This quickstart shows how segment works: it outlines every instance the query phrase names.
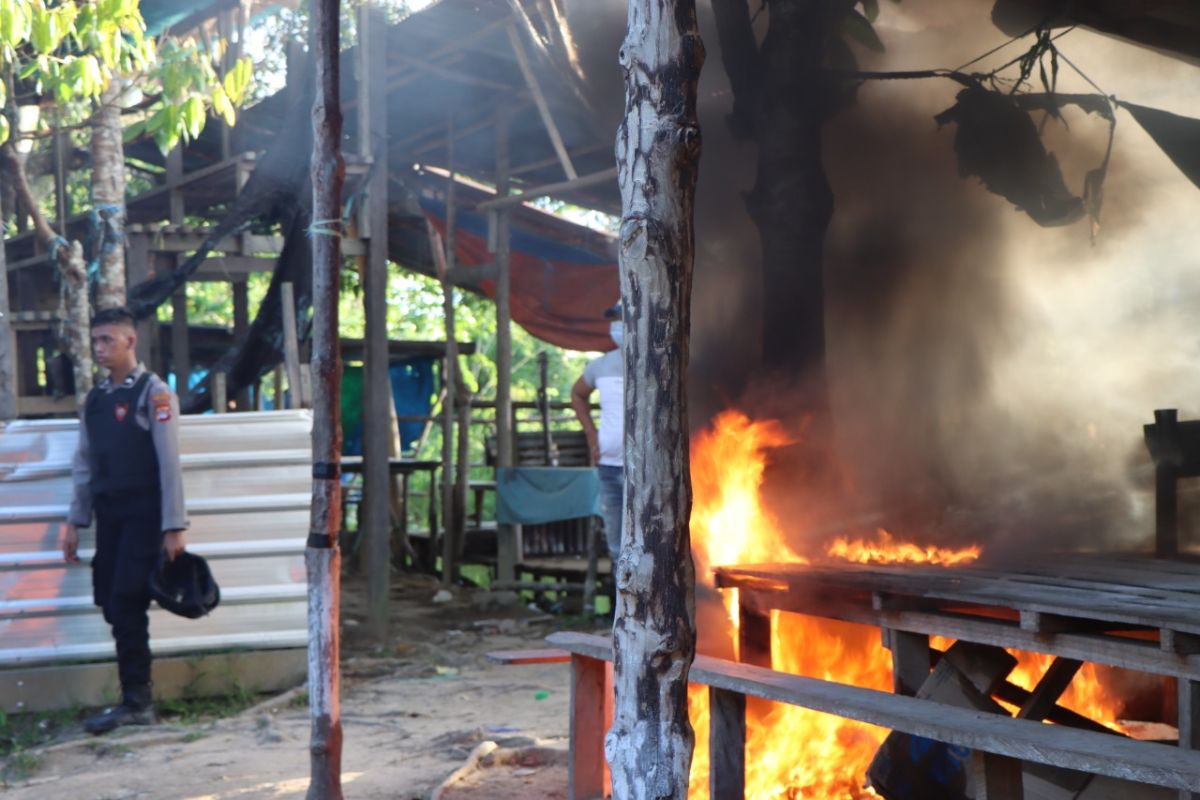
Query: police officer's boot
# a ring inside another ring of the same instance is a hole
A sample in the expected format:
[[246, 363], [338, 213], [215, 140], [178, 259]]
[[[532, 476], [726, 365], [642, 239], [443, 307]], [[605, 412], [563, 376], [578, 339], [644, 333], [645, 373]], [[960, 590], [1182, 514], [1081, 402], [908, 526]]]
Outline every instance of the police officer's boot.
[[152, 701], [150, 685], [123, 688], [123, 701], [118, 705], [107, 709], [85, 720], [84, 727], [87, 732], [94, 734], [106, 733], [119, 727], [130, 725], [149, 725], [157, 723], [157, 718]]

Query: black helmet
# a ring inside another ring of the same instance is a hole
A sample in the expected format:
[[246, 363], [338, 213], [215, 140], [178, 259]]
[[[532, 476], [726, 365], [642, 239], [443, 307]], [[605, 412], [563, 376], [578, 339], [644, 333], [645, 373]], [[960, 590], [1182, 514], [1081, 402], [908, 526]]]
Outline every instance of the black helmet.
[[204, 558], [184, 551], [177, 554], [173, 560], [168, 560], [165, 552], [160, 553], [157, 563], [150, 577], [150, 593], [159, 606], [177, 615], [192, 619], [197, 619], [209, 613], [220, 603], [220, 591]]

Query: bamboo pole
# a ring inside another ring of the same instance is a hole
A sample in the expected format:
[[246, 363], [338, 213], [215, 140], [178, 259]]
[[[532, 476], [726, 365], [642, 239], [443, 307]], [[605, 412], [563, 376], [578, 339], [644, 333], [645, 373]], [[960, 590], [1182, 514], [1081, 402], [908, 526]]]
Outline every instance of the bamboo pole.
[[[497, 379], [496, 400], [497, 466], [502, 469], [514, 466], [511, 384], [512, 360], [510, 291], [510, 209], [502, 208], [495, 211], [495, 259], [498, 269], [495, 294], [497, 324], [496, 343], [497, 350], [496, 361]], [[509, 195], [509, 111], [503, 107], [497, 111], [495, 130], [495, 153], [496, 197], [503, 197]], [[520, 530], [518, 525], [505, 524], [498, 527], [497, 540], [498, 544], [497, 575], [500, 580], [516, 580], [516, 564], [521, 558]]]
[[447, 124], [447, 156], [446, 239], [443, 247], [431, 225], [429, 229], [433, 236], [430, 243], [435, 246], [435, 262], [442, 285], [446, 349], [443, 364], [443, 385], [447, 394], [442, 409], [442, 486], [443, 520], [442, 586], [447, 588], [453, 584], [457, 572], [456, 547], [454, 532], [454, 509], [455, 495], [452, 471], [454, 460], [455, 403], [457, 399], [457, 344], [455, 336], [455, 314], [452, 284], [448, 274], [455, 264], [456, 183], [455, 166], [455, 121], [452, 113]]
[[694, 251], [693, 206], [700, 147], [696, 89], [705, 51], [699, 37], [694, 0], [628, 0], [628, 33], [619, 53], [626, 81], [625, 119], [617, 134], [616, 151], [621, 193], [620, 276], [625, 335], [622, 347], [625, 379], [624, 396], [625, 522], [620, 556], [614, 570], [617, 593], [614, 633], [615, 717], [605, 745], [616, 800], [686, 800], [694, 739], [687, 708], [688, 676], [695, 650], [694, 579], [688, 524], [691, 505], [686, 391], [691, 285]]
[[392, 401], [387, 322], [388, 259], [387, 255], [388, 153], [387, 101], [385, 88], [387, 24], [378, 7], [364, 3], [359, 9], [361, 83], [359, 93], [359, 153], [374, 162], [359, 226], [360, 234], [369, 241], [363, 297], [365, 323], [363, 417], [364, 448], [363, 505], [364, 564], [367, 575], [367, 629], [380, 643], [387, 638], [390, 619], [391, 543], [389, 493], [392, 486], [387, 454], [391, 437], [389, 407]]
[[307, 800], [341, 800], [342, 736], [339, 677], [340, 555], [337, 538], [341, 525], [339, 466], [341, 449], [340, 390], [341, 369], [338, 330], [338, 292], [341, 261], [339, 228], [344, 167], [339, 148], [342, 129], [339, 89], [339, 3], [335, 0], [312, 0], [313, 53], [316, 66], [316, 90], [313, 102], [313, 151], [310, 164], [313, 190], [313, 324], [311, 366], [315, 389], [313, 417], [313, 489], [311, 523], [306, 550], [309, 626], [308, 668], [311, 726], [310, 753], [311, 780]]
[[[9, 298], [5, 247], [3, 229], [0, 227], [0, 421], [12, 419], [17, 416], [17, 398], [18, 392], [16, 368], [15, 339], [12, 330], [9, 309]], [[0, 204], [0, 225], [4, 224], [4, 216], [2, 204]]]

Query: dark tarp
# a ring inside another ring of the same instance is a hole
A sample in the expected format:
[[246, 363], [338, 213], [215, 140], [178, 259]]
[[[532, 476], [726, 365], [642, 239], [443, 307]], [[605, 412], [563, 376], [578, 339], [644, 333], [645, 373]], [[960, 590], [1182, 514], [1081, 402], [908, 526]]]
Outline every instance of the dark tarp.
[[[603, 311], [617, 302], [620, 295], [617, 263], [609, 254], [549, 237], [520, 226], [514, 219], [511, 237], [510, 272], [511, 287], [510, 304], [512, 319], [537, 338], [566, 349], [589, 351], [605, 351], [613, 348]], [[458, 209], [456, 213], [455, 256], [457, 264], [470, 267], [489, 263], [494, 259], [488, 248], [488, 221], [486, 215], [467, 209]], [[424, 195], [420, 199], [422, 210], [440, 233], [445, 236], [445, 205], [440, 199]], [[495, 298], [495, 280], [482, 280], [477, 283], [488, 297]]]
[[1119, 100], [1120, 106], [1126, 109], [1179, 169], [1195, 185], [1200, 189], [1200, 120]]

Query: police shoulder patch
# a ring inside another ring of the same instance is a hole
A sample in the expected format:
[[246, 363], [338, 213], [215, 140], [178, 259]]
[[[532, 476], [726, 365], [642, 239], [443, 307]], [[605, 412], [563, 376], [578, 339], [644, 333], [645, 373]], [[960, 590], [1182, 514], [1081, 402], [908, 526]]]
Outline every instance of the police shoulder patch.
[[155, 419], [159, 422], [168, 422], [172, 417], [172, 411], [170, 405], [155, 405]]

